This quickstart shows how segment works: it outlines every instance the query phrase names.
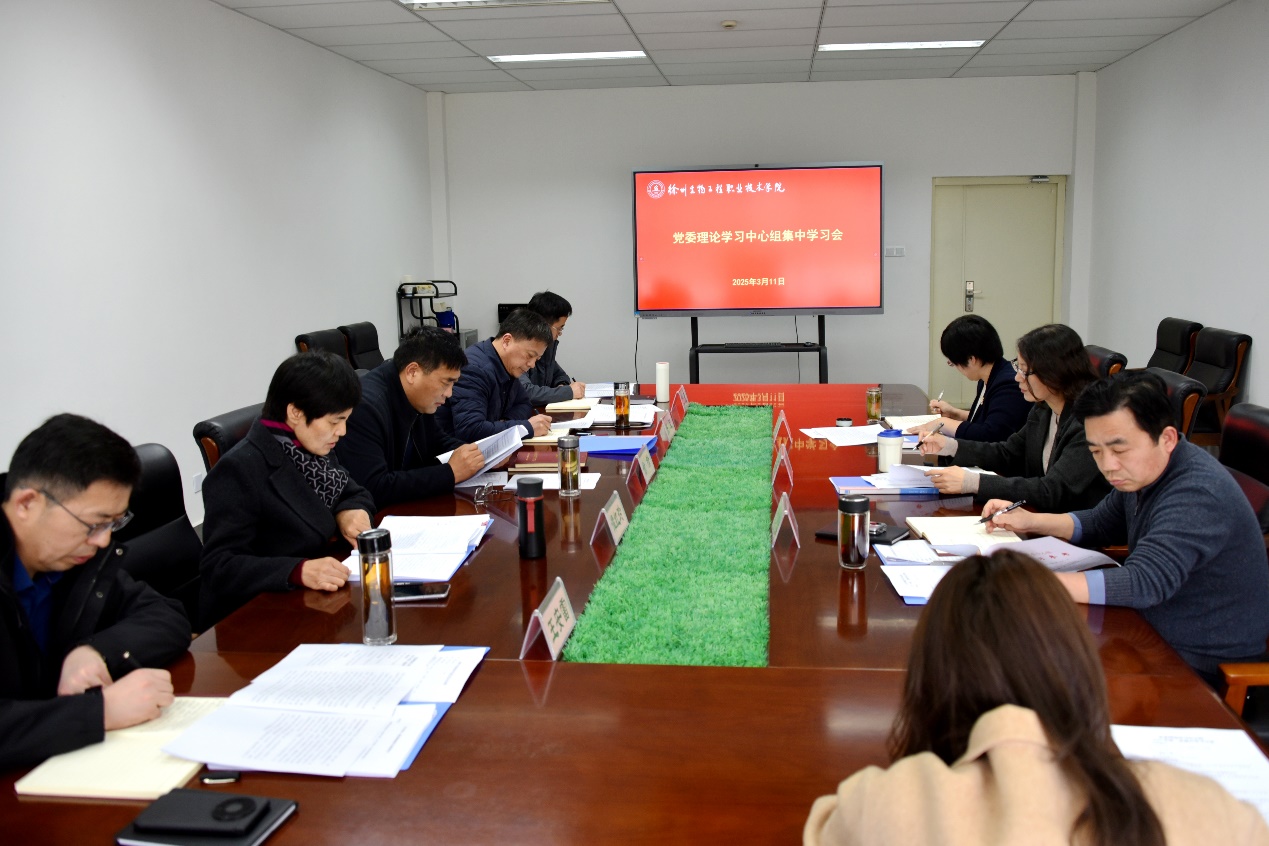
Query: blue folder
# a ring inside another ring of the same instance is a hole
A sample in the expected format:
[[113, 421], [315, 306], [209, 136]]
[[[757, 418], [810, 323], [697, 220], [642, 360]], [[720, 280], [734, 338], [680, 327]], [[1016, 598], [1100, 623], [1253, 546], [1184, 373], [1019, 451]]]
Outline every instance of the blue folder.
[[657, 436], [606, 436], [584, 435], [579, 438], [579, 451], [594, 455], [613, 454], [635, 455], [645, 444], [651, 453], [656, 451]]

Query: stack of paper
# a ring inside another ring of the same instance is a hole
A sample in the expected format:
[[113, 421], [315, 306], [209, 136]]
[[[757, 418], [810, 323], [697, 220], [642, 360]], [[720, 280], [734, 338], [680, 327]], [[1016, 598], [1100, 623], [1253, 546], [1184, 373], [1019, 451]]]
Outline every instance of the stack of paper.
[[[877, 440], [877, 435], [885, 428], [878, 424], [864, 426], [804, 428], [799, 431], [814, 439], [825, 439], [837, 447], [855, 446], [875, 444]], [[904, 449], [914, 449], [918, 441], [918, 435], [904, 435]]]
[[582, 430], [587, 429], [596, 424], [602, 410], [601, 408], [590, 408], [583, 417], [552, 422], [550, 427], [552, 434], [564, 435], [573, 430]]
[[850, 493], [939, 495], [932, 479], [925, 475], [923, 465], [913, 465], [895, 464], [890, 468], [890, 472], [858, 477], [829, 477], [839, 495]]
[[1010, 548], [1024, 553], [1043, 564], [1054, 572], [1076, 572], [1106, 566], [1119, 566], [1119, 563], [1100, 552], [1075, 546], [1063, 540], [1052, 537], [1040, 537], [1029, 540], [1021, 541]]
[[228, 704], [202, 718], [164, 747], [169, 754], [218, 768], [340, 776], [392, 777], [408, 766], [488, 649], [432, 646], [399, 646], [373, 647], [356, 644], [304, 644], [228, 699]]
[[131, 728], [108, 731], [103, 742], [51, 757], [15, 783], [15, 791], [20, 795], [152, 800], [186, 783], [200, 768], [200, 763], [172, 756], [163, 751], [164, 746], [180, 737], [190, 726], [225, 703], [223, 698], [179, 697], [155, 720]]
[[545, 406], [545, 412], [550, 413], [578, 411], [586, 411], [595, 406], [599, 402], [597, 397], [586, 396], [582, 398], [551, 403]]
[[[467, 486], [485, 484], [486, 471], [497, 466], [521, 447], [525, 434], [522, 427], [514, 426], [475, 442], [475, 444], [480, 450], [484, 459], [482, 470], [466, 482]], [[453, 454], [452, 450], [437, 456], [438, 463], [447, 463]]]
[[[447, 582], [480, 542], [493, 519], [486, 514], [446, 517], [408, 516], [387, 516], [379, 525], [391, 532], [393, 556], [393, 577], [395, 581]], [[359, 555], [355, 550], [343, 563], [349, 568], [352, 582], [360, 579]]]
[[[658, 410], [655, 405], [643, 404], [631, 404], [629, 418], [631, 427], [650, 426], [655, 423]], [[594, 425], [604, 427], [615, 426], [616, 420], [614, 407], [610, 405], [601, 405], [592, 410]]]
[[604, 382], [602, 383], [588, 383], [586, 387], [585, 394], [586, 398], [600, 398], [613, 397], [615, 391], [613, 382]]
[[881, 569], [905, 603], [911, 605], [925, 605], [935, 587], [953, 565], [931, 564], [927, 566], [900, 566], [882, 565]]

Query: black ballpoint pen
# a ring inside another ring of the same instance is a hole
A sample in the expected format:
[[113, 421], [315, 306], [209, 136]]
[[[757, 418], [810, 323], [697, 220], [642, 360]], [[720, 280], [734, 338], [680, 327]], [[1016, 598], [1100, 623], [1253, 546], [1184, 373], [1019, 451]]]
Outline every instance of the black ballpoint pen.
[[988, 522], [998, 515], [1012, 511], [1025, 504], [1026, 500], [1024, 499], [1016, 502], [987, 516], [980, 519], [979, 524], [983, 524]]

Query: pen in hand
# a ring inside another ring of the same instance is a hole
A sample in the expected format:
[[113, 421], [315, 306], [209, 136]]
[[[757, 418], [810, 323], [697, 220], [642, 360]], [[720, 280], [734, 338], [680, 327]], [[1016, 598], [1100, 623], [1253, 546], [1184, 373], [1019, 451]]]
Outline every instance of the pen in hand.
[[937, 403], [941, 401], [944, 395], [944, 391], [941, 390], [939, 394], [934, 401], [930, 403], [931, 407], [934, 407], [935, 403]]
[[919, 451], [921, 447], [930, 436], [940, 433], [944, 427], [944, 423], [940, 421], [934, 429], [922, 436], [918, 436], [918, 440], [916, 448]]
[[1026, 500], [1024, 499], [1016, 502], [987, 516], [980, 519], [979, 524], [984, 524], [990, 521], [997, 515], [1007, 513], [1025, 504]]

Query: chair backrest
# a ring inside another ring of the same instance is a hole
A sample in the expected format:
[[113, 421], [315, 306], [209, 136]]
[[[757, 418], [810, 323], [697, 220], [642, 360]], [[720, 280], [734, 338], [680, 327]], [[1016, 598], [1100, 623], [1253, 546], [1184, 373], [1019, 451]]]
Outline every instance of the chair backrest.
[[262, 411], [263, 402], [218, 415], [198, 423], [193, 430], [193, 436], [198, 444], [203, 457], [208, 472], [226, 452], [246, 435], [254, 421], [259, 418]]
[[1211, 327], [1205, 327], [1198, 332], [1193, 361], [1185, 372], [1187, 376], [1203, 382], [1209, 394], [1217, 394], [1233, 389], [1236, 394], [1241, 369], [1252, 339], [1249, 335]]
[[1256, 515], [1263, 534], [1269, 535], [1269, 485], [1250, 475], [1232, 467], [1225, 467], [1242, 491]]
[[385, 360], [380, 350], [376, 328], [372, 322], [361, 322], [338, 327], [338, 331], [346, 337], [348, 356], [354, 368], [368, 370], [377, 366]]
[[1249, 403], [1241, 403], [1231, 407], [1226, 417], [1220, 440], [1218, 456], [1221, 463], [1250, 476], [1265, 484], [1269, 484], [1269, 408]]
[[1206, 395], [1206, 389], [1201, 382], [1170, 370], [1149, 366], [1146, 370], [1159, 376], [1164, 382], [1167, 388], [1168, 397], [1179, 432], [1187, 436], [1191, 435], [1197, 410]]
[[316, 350], [329, 352], [349, 361], [348, 343], [347, 339], [343, 333], [337, 329], [326, 329], [300, 334], [295, 337], [296, 348], [300, 352]]
[[200, 540], [189, 519], [184, 506], [182, 481], [178, 464], [171, 452], [162, 445], [151, 443], [135, 447], [142, 469], [140, 478], [132, 493], [129, 507], [135, 518], [114, 536], [121, 567], [137, 580], [146, 582], [160, 594], [181, 600], [196, 632], [195, 619], [198, 612]]
[[1157, 367], [1184, 374], [1193, 357], [1195, 336], [1203, 326], [1198, 322], [1177, 318], [1168, 317], [1160, 321], [1156, 335], [1156, 347], [1147, 364], [1148, 367]]
[[1100, 378], [1116, 374], [1126, 366], [1127, 362], [1126, 356], [1118, 352], [1096, 345], [1086, 345], [1085, 348], [1093, 368]]

